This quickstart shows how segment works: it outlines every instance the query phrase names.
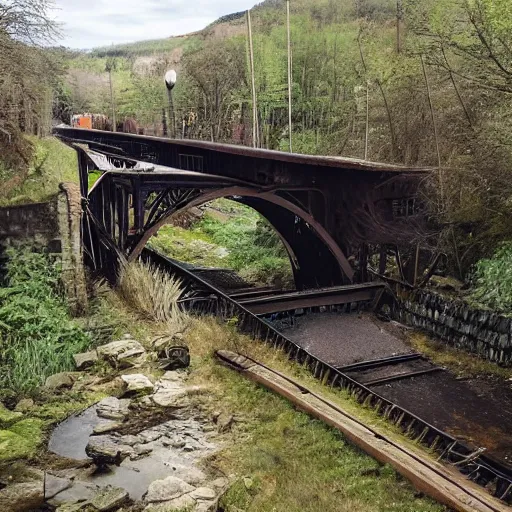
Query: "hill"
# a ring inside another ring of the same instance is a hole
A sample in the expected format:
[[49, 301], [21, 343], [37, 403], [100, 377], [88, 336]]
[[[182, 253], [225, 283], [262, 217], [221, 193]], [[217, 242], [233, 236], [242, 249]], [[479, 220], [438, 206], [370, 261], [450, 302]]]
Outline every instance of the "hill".
[[[489, 253], [499, 241], [512, 237], [512, 228], [507, 221], [512, 188], [509, 172], [512, 162], [512, 127], [507, 119], [512, 91], [512, 72], [507, 64], [512, 61], [512, 16], [507, 2], [484, 0], [446, 2], [430, 0], [421, 3], [404, 0], [292, 0], [293, 99], [293, 151], [348, 156], [423, 166], [442, 166], [425, 199], [440, 216], [440, 235], [434, 240], [422, 240], [422, 244], [448, 247], [457, 254], [457, 270], [466, 271], [476, 259]], [[110, 114], [111, 108], [106, 62], [114, 65], [112, 74], [117, 118], [133, 117], [148, 134], [162, 135], [162, 117], [167, 116], [168, 104], [162, 77], [170, 67], [178, 70], [178, 83], [174, 92], [176, 131], [180, 136], [250, 145], [256, 134], [262, 147], [288, 150], [286, 10], [284, 0], [266, 0], [252, 9], [259, 130], [253, 135], [250, 76], [247, 58], [246, 23], [242, 12], [228, 15], [199, 32], [180, 37], [98, 49], [69, 59], [67, 77], [59, 96], [60, 112], [96, 111]]]

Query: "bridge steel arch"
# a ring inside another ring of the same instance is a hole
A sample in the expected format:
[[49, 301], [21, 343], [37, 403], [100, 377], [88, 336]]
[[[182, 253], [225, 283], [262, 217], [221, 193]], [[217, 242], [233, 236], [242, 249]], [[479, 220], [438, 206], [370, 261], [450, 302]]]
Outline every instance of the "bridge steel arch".
[[[54, 131], [63, 141], [103, 154], [114, 166], [126, 169], [107, 173], [104, 183], [87, 193], [87, 170], [94, 167], [88, 160], [86, 151], [81, 154], [82, 194], [93, 214], [88, 221], [103, 238], [102, 244], [125, 258], [140, 251], [144, 234], [155, 232], [154, 224], [167, 215], [172, 215], [171, 208], [180, 209], [208, 197], [218, 196], [220, 190], [238, 187], [249, 190], [241, 201], [256, 209], [271, 222], [295, 253], [299, 271], [296, 277], [301, 287], [368, 281], [368, 255], [380, 256], [379, 270], [385, 269], [388, 256], [395, 253], [398, 267], [404, 279], [411, 274], [419, 247], [427, 254], [436, 248], [435, 235], [429, 231], [418, 192], [424, 179], [431, 173], [431, 169], [412, 169], [408, 167], [343, 158], [302, 155], [190, 140], [176, 140], [82, 129], [58, 128]], [[137, 162], [147, 162], [154, 167], [153, 172], [135, 172]], [[114, 241], [108, 242], [104, 235], [110, 236]], [[407, 257], [399, 258], [399, 249]], [[134, 226], [128, 225], [133, 216]]]
[[352, 283], [354, 276], [354, 271], [345, 255], [336, 242], [323, 226], [307, 211], [300, 207], [299, 201], [292, 201], [293, 190], [275, 192], [265, 191], [229, 180], [189, 171], [171, 170], [149, 173], [124, 170], [105, 172], [89, 192], [86, 207], [85, 246], [89, 263], [95, 268], [104, 270], [113, 281], [117, 272], [117, 261], [134, 261], [140, 256], [151, 237], [178, 215], [189, 209], [219, 198], [232, 198], [251, 207], [260, 213], [274, 228], [283, 242], [289, 255], [297, 289], [305, 289]]

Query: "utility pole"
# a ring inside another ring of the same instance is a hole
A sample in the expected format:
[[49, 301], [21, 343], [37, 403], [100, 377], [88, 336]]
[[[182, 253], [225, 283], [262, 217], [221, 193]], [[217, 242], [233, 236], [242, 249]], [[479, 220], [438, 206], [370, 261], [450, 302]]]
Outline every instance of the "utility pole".
[[440, 191], [441, 209], [442, 211], [444, 208], [444, 181], [443, 176], [441, 156], [438, 135], [436, 119], [433, 104], [429, 81], [424, 60], [423, 56], [424, 55], [420, 54], [420, 58], [426, 86], [431, 117], [433, 128], [436, 147], [438, 162], [438, 175]]
[[172, 91], [176, 84], [177, 78], [177, 74], [175, 70], [170, 70], [166, 73], [164, 78], [168, 94], [169, 108], [170, 135], [172, 139], [176, 138], [176, 128], [174, 108], [173, 102]]
[[113, 132], [117, 132], [117, 127], [115, 107], [113, 88], [112, 77], [112, 72], [115, 67], [115, 60], [108, 59], [106, 66], [106, 70], [109, 74], [110, 97], [111, 103], [112, 116]]
[[289, 111], [289, 150], [291, 154], [293, 152], [292, 143], [293, 136], [292, 133], [293, 129], [292, 120], [292, 64], [291, 41], [290, 14], [290, 0], [287, 0], [287, 27], [288, 49], [288, 81]]
[[367, 80], [366, 89], [366, 116], [365, 137], [365, 152], [364, 161], [368, 160], [368, 156], [369, 136], [369, 90], [370, 84], [369, 80]]
[[251, 77], [252, 95], [253, 128], [253, 147], [259, 147], [259, 119], [257, 107], [257, 99], [255, 79], [254, 54], [253, 42], [252, 33], [252, 26], [251, 19], [250, 10], [247, 10], [247, 25], [248, 29], [249, 51], [249, 57]]
[[397, 18], [396, 22], [397, 38], [396, 45], [397, 43], [397, 53], [401, 53], [401, 30], [402, 8], [402, 0], [397, 0]]

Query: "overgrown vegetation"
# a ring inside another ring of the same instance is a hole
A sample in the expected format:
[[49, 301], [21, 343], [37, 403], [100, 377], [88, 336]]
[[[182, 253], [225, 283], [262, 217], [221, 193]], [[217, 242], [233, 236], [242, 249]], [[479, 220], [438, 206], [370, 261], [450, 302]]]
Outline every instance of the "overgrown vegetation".
[[[58, 192], [60, 183], [67, 182], [79, 183], [78, 168], [76, 151], [62, 143], [58, 139], [51, 137], [40, 139], [33, 137], [26, 137], [27, 141], [31, 144], [33, 151], [26, 173], [16, 176], [17, 179], [9, 180], [10, 170], [5, 173], [6, 179], [0, 192], [0, 206], [40, 202], [47, 200]], [[0, 169], [0, 179], [3, 177]]]
[[500, 312], [512, 312], [512, 242], [507, 242], [502, 244], [496, 251], [491, 259], [481, 259], [476, 265], [473, 277], [473, 291], [470, 297], [474, 300]]
[[235, 269], [246, 281], [260, 284], [286, 286], [292, 284], [293, 280], [290, 261], [283, 244], [275, 231], [258, 213], [246, 206], [227, 200], [218, 200], [209, 204], [203, 217], [187, 230], [173, 226], [167, 226], [159, 231], [158, 236], [151, 240], [152, 246], [175, 259], [204, 266]]
[[120, 273], [118, 289], [123, 299], [139, 314], [166, 325], [171, 332], [177, 332], [182, 330], [187, 321], [187, 317], [183, 312], [179, 304], [182, 293], [181, 284], [179, 280], [160, 269], [144, 263], [137, 261], [124, 265]]
[[90, 337], [71, 319], [67, 309], [67, 305], [61, 291], [58, 266], [45, 252], [35, 252], [29, 247], [8, 248], [7, 276], [5, 286], [0, 289], [0, 388], [9, 388], [19, 392], [29, 392], [44, 384], [46, 378], [56, 373], [73, 369], [74, 365], [72, 355], [85, 350], [91, 342]]
[[[286, 401], [218, 363], [214, 356], [214, 350], [227, 349], [246, 354], [289, 374], [312, 389], [323, 393], [361, 419], [392, 437], [401, 436], [398, 430], [372, 411], [363, 409], [346, 393], [325, 388], [302, 368], [290, 362], [278, 352], [237, 333], [234, 327], [236, 319], [229, 325], [222, 324], [214, 318], [191, 318], [184, 340], [190, 349], [192, 360], [188, 383], [208, 386], [208, 393], [194, 395], [195, 404], [203, 414], [219, 413], [236, 416], [231, 430], [223, 433], [223, 449], [208, 459], [205, 464], [216, 472], [237, 477], [236, 483], [223, 499], [222, 506], [228, 512], [289, 510], [299, 512], [354, 510], [360, 512], [375, 512], [385, 510], [400, 512], [442, 512], [445, 508], [417, 494], [411, 486], [388, 467], [381, 466], [371, 458], [348, 444], [341, 434], [322, 423], [298, 412]], [[138, 338], [148, 347], [155, 338], [168, 334], [169, 325], [140, 315], [136, 305], [122, 301], [120, 293], [112, 291], [103, 295], [103, 310], [110, 320], [125, 332], [137, 333]], [[157, 278], [157, 286], [161, 286], [161, 279]], [[411, 444], [412, 450], [419, 449]]]

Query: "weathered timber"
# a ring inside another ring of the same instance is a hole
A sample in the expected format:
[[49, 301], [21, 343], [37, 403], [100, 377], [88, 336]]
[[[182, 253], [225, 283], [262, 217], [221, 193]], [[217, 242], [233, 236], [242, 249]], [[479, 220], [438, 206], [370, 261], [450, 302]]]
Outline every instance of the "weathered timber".
[[398, 472], [412, 483], [415, 488], [458, 512], [505, 512], [511, 510], [508, 506], [496, 500], [458, 474], [418, 453], [404, 447], [369, 428], [347, 413], [338, 405], [309, 390], [285, 375], [244, 356], [226, 351], [219, 351], [216, 356], [223, 362], [247, 377], [289, 400], [300, 409], [341, 431], [348, 440], [382, 463], [389, 464]]

